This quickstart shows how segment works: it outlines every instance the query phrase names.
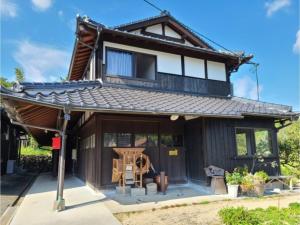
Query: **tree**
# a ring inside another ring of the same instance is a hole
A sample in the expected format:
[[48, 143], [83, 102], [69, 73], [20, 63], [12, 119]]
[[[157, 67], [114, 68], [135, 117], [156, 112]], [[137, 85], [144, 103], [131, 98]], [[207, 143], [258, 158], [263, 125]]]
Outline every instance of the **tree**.
[[24, 73], [22, 69], [20, 68], [15, 68], [16, 81], [21, 82], [23, 82], [25, 79]]
[[13, 82], [8, 81], [5, 77], [1, 76], [0, 79], [0, 85], [4, 87], [8, 88], [12, 87], [13, 83]]
[[280, 155], [281, 163], [284, 164], [294, 167], [299, 168], [300, 170], [300, 120], [298, 120], [298, 121], [287, 127], [282, 129], [278, 134], [278, 140], [280, 152]]
[[60, 76], [60, 81], [63, 82], [67, 81], [68, 79], [68, 75], [64, 75], [66, 76]]

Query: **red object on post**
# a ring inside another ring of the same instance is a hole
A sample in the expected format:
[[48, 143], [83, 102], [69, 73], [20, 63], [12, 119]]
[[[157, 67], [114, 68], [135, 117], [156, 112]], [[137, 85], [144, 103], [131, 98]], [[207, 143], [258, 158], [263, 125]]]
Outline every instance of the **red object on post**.
[[59, 150], [61, 147], [61, 137], [53, 137], [52, 140], [52, 149], [55, 150]]

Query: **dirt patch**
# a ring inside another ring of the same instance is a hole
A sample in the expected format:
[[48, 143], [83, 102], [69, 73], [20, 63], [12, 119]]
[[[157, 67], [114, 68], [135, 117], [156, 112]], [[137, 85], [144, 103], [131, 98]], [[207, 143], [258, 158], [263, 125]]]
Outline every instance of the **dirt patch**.
[[218, 211], [223, 208], [231, 206], [235, 207], [242, 206], [246, 207], [250, 209], [259, 207], [264, 208], [271, 206], [287, 207], [289, 203], [294, 202], [300, 202], [300, 195], [289, 195], [287, 196], [282, 196], [270, 197], [233, 200], [229, 201], [228, 200], [212, 202], [196, 202], [190, 205], [174, 205], [166, 206], [162, 208], [149, 210], [141, 212], [133, 212], [114, 214], [122, 224], [127, 225], [164, 225], [168, 224], [177, 225], [191, 225], [195, 224], [199, 225], [206, 224], [213, 225], [217, 225], [221, 224], [220, 220], [218, 216]]

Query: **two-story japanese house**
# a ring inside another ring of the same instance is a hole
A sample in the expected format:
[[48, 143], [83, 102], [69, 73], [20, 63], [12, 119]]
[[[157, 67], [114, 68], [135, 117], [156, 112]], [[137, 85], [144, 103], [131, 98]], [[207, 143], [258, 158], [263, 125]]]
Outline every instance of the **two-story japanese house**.
[[[79, 177], [95, 188], [101, 188], [113, 185], [111, 181], [113, 152], [113, 147], [143, 147], [156, 171], [165, 171], [171, 182], [201, 181], [205, 178], [204, 167], [215, 165], [229, 171], [238, 166], [251, 165], [254, 153], [263, 153], [266, 162], [276, 161], [279, 165], [277, 137], [278, 128], [285, 126], [298, 116], [289, 106], [275, 104], [234, 97], [230, 80], [241, 65], [251, 61], [252, 55], [216, 50], [190, 29], [165, 11], [160, 15], [150, 18], [113, 27], [109, 27], [85, 17], [77, 17], [76, 36], [67, 82], [57, 83], [23, 83], [15, 85], [13, 90], [1, 88], [1, 97], [12, 119], [23, 124], [27, 129], [42, 145], [49, 144], [56, 130], [65, 126], [67, 134], [67, 168], [71, 168], [71, 153], [74, 148], [77, 152], [77, 162], [75, 170]], [[262, 168], [270, 174], [280, 174], [278, 166], [274, 168], [268, 164]], [[70, 120], [65, 124], [62, 116], [66, 113], [70, 114]], [[44, 132], [40, 127], [49, 127], [48, 132]], [[175, 150], [177, 154], [170, 154], [170, 150]]]

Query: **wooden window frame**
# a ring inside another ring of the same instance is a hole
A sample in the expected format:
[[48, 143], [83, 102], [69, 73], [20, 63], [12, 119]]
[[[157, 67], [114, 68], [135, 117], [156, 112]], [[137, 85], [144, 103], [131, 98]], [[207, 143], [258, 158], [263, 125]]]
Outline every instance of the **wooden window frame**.
[[[156, 81], [157, 79], [157, 56], [152, 54], [145, 53], [127, 50], [111, 47], [105, 47], [105, 75], [110, 76], [118, 77], [122, 78], [133, 79], [149, 81]], [[131, 57], [132, 63], [132, 70], [133, 74], [130, 76], [119, 75], [111, 74], [107, 74], [107, 62], [108, 64], [107, 58], [107, 54], [109, 50], [120, 52], [130, 53], [133, 56]], [[136, 64], [137, 66], [137, 62], [136, 55], [138, 54], [145, 55], [149, 56], [154, 57], [155, 68], [154, 69], [154, 79], [149, 79], [137, 77], [136, 71], [137, 69]]]
[[[255, 130], [264, 130], [268, 131], [268, 136], [269, 134], [271, 138], [270, 141], [271, 141], [270, 146], [271, 154], [267, 156], [263, 156], [263, 158], [272, 158], [276, 157], [276, 156], [274, 152], [273, 139], [273, 133], [271, 128], [257, 127], [235, 127], [234, 137], [235, 143], [235, 159], [242, 159], [253, 158], [254, 154], [256, 154], [256, 145], [255, 134]], [[238, 155], [238, 149], [236, 136], [237, 134], [237, 129], [248, 130], [250, 130], [250, 149], [247, 149], [247, 155], [243, 156], [244, 155]]]

